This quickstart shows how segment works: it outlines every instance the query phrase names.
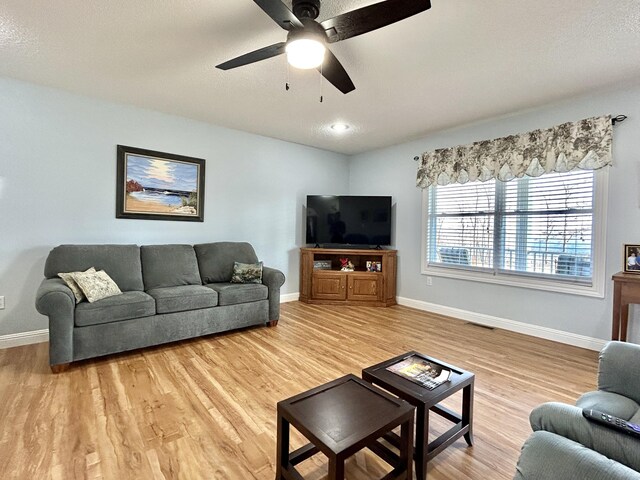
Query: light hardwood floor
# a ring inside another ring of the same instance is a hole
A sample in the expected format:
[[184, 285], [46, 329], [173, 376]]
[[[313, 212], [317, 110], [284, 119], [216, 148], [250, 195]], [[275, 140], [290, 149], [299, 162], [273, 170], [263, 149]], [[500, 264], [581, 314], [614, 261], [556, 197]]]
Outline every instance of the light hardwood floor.
[[[375, 308], [315, 306], [295, 302], [283, 304], [280, 322], [276, 328], [253, 328], [74, 364], [67, 372], [53, 376], [48, 368], [47, 343], [0, 350], [0, 479], [190, 479], [274, 479], [276, 402], [350, 372], [359, 375], [362, 368], [409, 350], [417, 350], [476, 373], [474, 443], [471, 449], [460, 439], [429, 464], [429, 480], [456, 479], [512, 479], [520, 447], [530, 433], [528, 415], [532, 408], [545, 401], [573, 402], [582, 393], [595, 388], [598, 353], [500, 330], [492, 330], [404, 307]], [[357, 480], [379, 478], [390, 468], [365, 449], [347, 463], [347, 478]], [[315, 480], [326, 478], [326, 460], [320, 453], [299, 466], [306, 477]], [[445, 421], [432, 421], [431, 435], [443, 432], [448, 426]], [[445, 405], [457, 409], [461, 398], [455, 395]], [[292, 448], [302, 446], [302, 436], [292, 435]]]

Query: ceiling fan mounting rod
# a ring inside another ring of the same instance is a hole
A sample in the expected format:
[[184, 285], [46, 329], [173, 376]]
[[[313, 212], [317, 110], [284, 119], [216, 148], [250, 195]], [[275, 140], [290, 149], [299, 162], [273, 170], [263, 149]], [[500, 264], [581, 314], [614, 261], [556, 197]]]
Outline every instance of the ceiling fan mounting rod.
[[320, 0], [293, 0], [292, 8], [294, 15], [300, 19], [307, 18], [311, 19], [315, 19], [319, 16], [320, 6]]

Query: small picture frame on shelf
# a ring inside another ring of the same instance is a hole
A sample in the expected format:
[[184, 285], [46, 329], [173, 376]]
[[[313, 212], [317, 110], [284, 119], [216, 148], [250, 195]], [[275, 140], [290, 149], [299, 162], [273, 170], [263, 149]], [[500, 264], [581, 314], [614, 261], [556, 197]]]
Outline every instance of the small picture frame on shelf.
[[314, 260], [313, 263], [313, 268], [315, 269], [326, 270], [330, 270], [331, 268], [331, 261], [329, 260]]
[[381, 272], [381, 262], [379, 261], [367, 261], [366, 264], [366, 270], [369, 272]]
[[640, 274], [640, 245], [634, 244], [624, 244], [624, 267], [623, 271], [626, 273]]

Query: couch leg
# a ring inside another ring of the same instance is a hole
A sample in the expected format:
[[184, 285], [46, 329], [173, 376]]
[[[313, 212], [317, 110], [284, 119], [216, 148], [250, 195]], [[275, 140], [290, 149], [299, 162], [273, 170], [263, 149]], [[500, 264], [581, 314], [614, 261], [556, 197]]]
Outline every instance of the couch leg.
[[271, 320], [272, 321], [269, 321], [268, 325], [270, 326], [268, 327], [273, 327], [277, 326], [278, 322], [278, 320]]
[[70, 364], [71, 363], [64, 363], [66, 364], [51, 365], [51, 369], [52, 373], [56, 374], [65, 372], [69, 368]]

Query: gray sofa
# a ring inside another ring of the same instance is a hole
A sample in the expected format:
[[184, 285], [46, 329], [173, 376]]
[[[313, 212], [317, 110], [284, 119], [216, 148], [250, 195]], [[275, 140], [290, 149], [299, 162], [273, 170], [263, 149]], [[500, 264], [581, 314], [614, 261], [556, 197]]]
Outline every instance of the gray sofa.
[[[258, 259], [252, 246], [248, 243], [218, 242], [198, 245], [64, 245], [54, 248], [49, 254], [45, 264], [44, 279], [37, 292], [36, 307], [39, 312], [49, 317], [49, 342], [50, 364], [55, 372], [63, 370], [70, 362], [254, 325], [275, 325], [279, 318], [280, 288], [285, 281], [284, 273], [272, 268], [263, 267], [262, 284], [250, 283], [230, 283], [234, 262], [257, 263]], [[90, 303], [85, 301], [76, 305], [73, 293], [57, 275], [62, 272], [84, 271], [92, 266], [107, 273], [124, 293]]]
[[640, 345], [620, 342], [609, 342], [601, 352], [599, 361], [598, 390], [586, 393], [579, 398], [575, 406], [554, 402], [546, 403], [533, 410], [530, 416], [531, 425], [534, 432], [524, 444], [517, 466], [515, 480], [640, 480], [640, 439], [592, 422], [583, 417], [582, 408], [598, 410], [640, 425]]

